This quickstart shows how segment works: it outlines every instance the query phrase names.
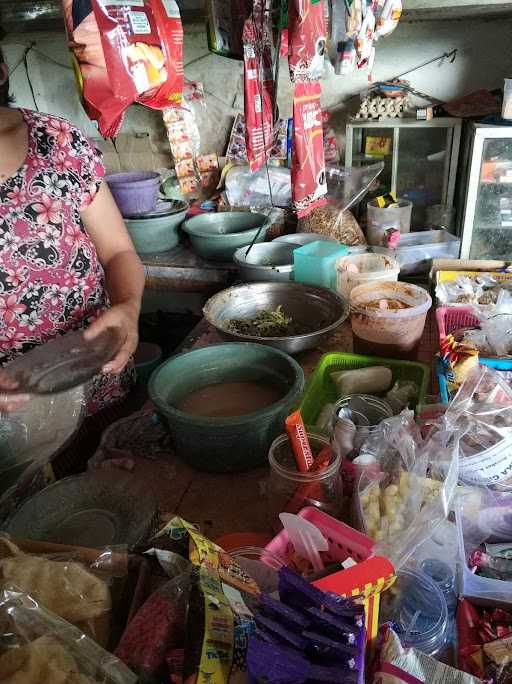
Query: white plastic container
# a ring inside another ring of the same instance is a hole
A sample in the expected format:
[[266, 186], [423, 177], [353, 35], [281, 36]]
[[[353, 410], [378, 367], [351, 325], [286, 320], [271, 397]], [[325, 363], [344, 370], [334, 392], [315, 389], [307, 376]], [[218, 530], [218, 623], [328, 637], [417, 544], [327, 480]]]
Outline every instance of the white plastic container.
[[445, 230], [431, 230], [410, 233], [401, 237], [398, 245], [395, 249], [384, 247], [374, 246], [370, 249], [375, 253], [383, 254], [396, 260], [399, 265], [401, 276], [427, 273], [430, 269], [433, 258], [449, 258], [458, 259], [460, 251], [460, 240]]
[[384, 281], [397, 281], [400, 271], [400, 267], [394, 258], [385, 255], [368, 253], [356, 255], [349, 255], [341, 258], [336, 262], [337, 277], [336, 290], [345, 297], [349, 297], [351, 290], [355, 287], [363, 284]]
[[412, 211], [412, 203], [407, 200], [402, 200], [398, 199], [398, 207], [390, 208], [392, 207], [383, 208], [379, 207], [377, 201], [373, 200], [367, 203], [367, 239], [369, 244], [378, 246], [382, 245], [386, 231], [394, 228], [399, 229], [402, 234], [410, 232], [411, 217]]
[[[369, 354], [391, 358], [415, 358], [423, 332], [427, 313], [433, 303], [427, 291], [420, 287], [403, 282], [381, 282], [361, 285], [353, 289], [350, 295], [350, 317], [354, 341], [354, 353]], [[391, 305], [396, 300], [407, 308], [396, 308]], [[379, 305], [382, 299], [388, 303], [388, 308], [381, 308]]]

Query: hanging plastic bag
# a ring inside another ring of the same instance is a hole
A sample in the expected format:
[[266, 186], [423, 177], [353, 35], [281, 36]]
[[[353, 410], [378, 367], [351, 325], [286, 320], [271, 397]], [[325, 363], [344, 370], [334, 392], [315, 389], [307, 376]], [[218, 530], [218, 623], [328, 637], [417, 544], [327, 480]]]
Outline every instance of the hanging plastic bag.
[[72, 53], [79, 90], [82, 95], [85, 109], [90, 118], [98, 121], [100, 133], [106, 137], [115, 137], [120, 131], [126, 109], [135, 102], [157, 109], [180, 103], [183, 89], [183, 34], [179, 10], [175, 0], [128, 0], [124, 3], [117, 0], [63, 0], [64, 15], [70, 49]]
[[326, 30], [323, 0], [289, 0], [289, 26], [288, 30], [289, 42], [289, 48], [288, 59], [291, 79], [293, 83], [308, 81], [314, 81], [320, 79], [323, 74], [324, 60], [326, 45]]
[[196, 81], [189, 81], [184, 85], [183, 96], [183, 104], [179, 107], [166, 107], [163, 111], [163, 119], [175, 164], [176, 173], [183, 196], [199, 196], [202, 192], [207, 193], [215, 188], [219, 179], [219, 169], [217, 156], [210, 145], [211, 136], [208, 128], [210, 124], [204, 92], [203, 83]]
[[254, 4], [251, 17], [245, 21], [243, 32], [244, 58], [244, 100], [246, 147], [247, 156], [251, 171], [256, 172], [268, 159], [273, 142], [273, 98], [274, 84], [272, 70], [271, 35], [268, 23], [269, 18], [262, 5], [262, 0], [258, 0]]

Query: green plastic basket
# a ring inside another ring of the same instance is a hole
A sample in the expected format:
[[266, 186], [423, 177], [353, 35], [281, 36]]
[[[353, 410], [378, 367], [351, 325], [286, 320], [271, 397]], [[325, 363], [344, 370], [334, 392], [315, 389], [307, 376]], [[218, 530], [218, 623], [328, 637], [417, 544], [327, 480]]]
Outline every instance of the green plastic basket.
[[300, 407], [303, 420], [306, 425], [314, 425], [325, 403], [335, 403], [339, 397], [331, 377], [331, 373], [346, 370], [375, 366], [387, 366], [392, 372], [393, 383], [397, 380], [411, 381], [417, 384], [420, 389], [417, 403], [423, 403], [427, 394], [430, 371], [427, 365], [417, 362], [390, 359], [345, 353], [327, 353], [321, 359], [306, 386]]

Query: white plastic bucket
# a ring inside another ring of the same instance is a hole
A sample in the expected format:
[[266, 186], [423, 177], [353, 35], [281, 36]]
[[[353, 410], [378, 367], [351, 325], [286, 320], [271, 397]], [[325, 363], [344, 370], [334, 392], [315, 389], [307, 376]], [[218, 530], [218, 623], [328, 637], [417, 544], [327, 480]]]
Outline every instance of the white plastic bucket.
[[[350, 316], [354, 340], [354, 349], [355, 353], [370, 354], [395, 358], [410, 358], [414, 356], [422, 336], [428, 311], [431, 307], [432, 301], [427, 291], [420, 287], [403, 282], [383, 282], [361, 285], [353, 289], [350, 296]], [[397, 301], [405, 304], [408, 308], [380, 308], [376, 305], [380, 300]]]
[[337, 274], [336, 290], [345, 297], [349, 297], [352, 289], [360, 285], [368, 283], [373, 283], [381, 281], [397, 281], [400, 270], [400, 268], [396, 260], [386, 255], [367, 253], [347, 256], [339, 258], [336, 264]]
[[401, 233], [409, 233], [410, 229], [412, 209], [412, 203], [407, 200], [398, 200], [398, 207], [391, 207], [383, 208], [379, 207], [375, 199], [367, 203], [367, 240], [370, 245], [380, 246], [383, 245], [383, 241], [386, 231], [393, 228], [398, 229], [399, 227]]

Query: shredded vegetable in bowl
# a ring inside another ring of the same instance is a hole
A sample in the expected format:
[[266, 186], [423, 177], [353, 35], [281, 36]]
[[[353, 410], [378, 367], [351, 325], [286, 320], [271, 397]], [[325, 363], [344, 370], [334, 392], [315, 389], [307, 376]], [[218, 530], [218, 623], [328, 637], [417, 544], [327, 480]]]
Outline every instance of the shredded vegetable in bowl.
[[264, 309], [251, 318], [243, 319], [232, 319], [228, 321], [227, 330], [233, 333], [258, 337], [281, 337], [304, 334], [307, 330], [302, 326], [294, 322], [294, 320], [283, 312], [282, 306], [278, 306], [275, 310]]

